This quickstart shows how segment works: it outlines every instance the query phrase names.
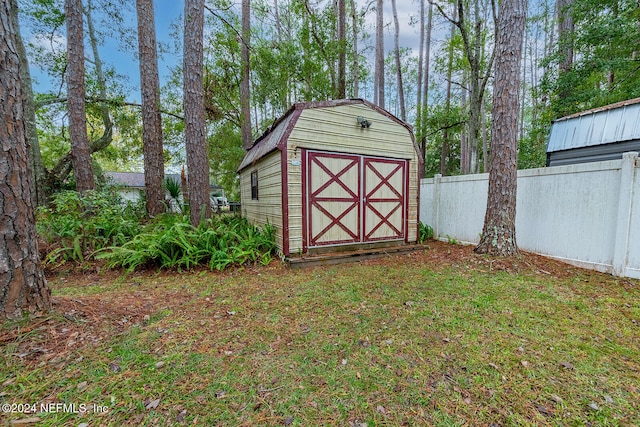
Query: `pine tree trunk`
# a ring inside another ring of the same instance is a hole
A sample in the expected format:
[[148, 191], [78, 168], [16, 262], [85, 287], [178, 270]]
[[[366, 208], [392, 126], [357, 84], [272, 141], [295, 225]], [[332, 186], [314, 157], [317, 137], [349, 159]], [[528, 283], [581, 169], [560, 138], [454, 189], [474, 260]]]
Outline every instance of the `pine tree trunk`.
[[138, 37], [142, 102], [143, 140], [144, 170], [147, 214], [152, 217], [156, 216], [165, 211], [165, 194], [163, 186], [164, 176], [164, 162], [162, 124], [162, 120], [160, 112], [160, 100], [158, 67], [153, 0], [137, 0], [136, 5], [138, 24]]
[[359, 93], [359, 62], [358, 43], [357, 16], [356, 11], [355, 0], [351, 0], [351, 5], [352, 26], [353, 60], [353, 97], [358, 99]]
[[392, 7], [395, 29], [394, 37], [395, 51], [395, 59], [396, 67], [397, 83], [398, 97], [400, 108], [400, 116], [401, 120], [406, 121], [406, 113], [405, 104], [403, 83], [401, 62], [400, 57], [399, 36], [400, 28], [397, 13], [396, 0], [392, 0]]
[[[426, 38], [425, 42], [424, 65], [422, 84], [422, 92], [423, 102], [422, 113], [420, 117], [420, 125], [425, 133], [428, 112], [429, 100], [430, 63], [430, 49], [432, 33], [432, 26], [433, 6], [430, 2], [427, 17]], [[426, 161], [426, 141], [424, 141], [422, 149], [422, 156]]]
[[[425, 50], [423, 88], [423, 101], [425, 114], [423, 114], [423, 120], [426, 120], [426, 112], [428, 107], [429, 101], [429, 89], [430, 67], [430, 51], [433, 26], [433, 6], [430, 2], [429, 6], [427, 18], [427, 22], [425, 46]], [[425, 126], [424, 122], [422, 126]]]
[[573, 44], [574, 22], [571, 10], [572, 0], [558, 0], [556, 4], [557, 12], [559, 47], [561, 55], [560, 72], [567, 72], [571, 70], [573, 66], [573, 57], [574, 53]]
[[203, 79], [203, 42], [204, 0], [185, 0], [183, 77], [184, 97], [186, 158], [187, 162], [190, 215], [190, 221], [193, 226], [198, 226], [203, 219], [210, 218], [211, 214], [209, 191], [209, 168], [205, 132], [204, 94]]
[[384, 43], [384, 37], [383, 28], [384, 24], [383, 13], [383, 0], [377, 0], [376, 13], [376, 51], [375, 64], [374, 101], [380, 108], [385, 108], [385, 76], [384, 64], [385, 60]]
[[18, 15], [18, 9], [17, 0], [10, 0], [12, 24], [15, 32], [17, 52], [19, 56], [20, 64], [21, 85], [24, 98], [23, 102], [25, 114], [25, 121], [30, 158], [30, 163], [32, 167], [33, 179], [32, 177], [34, 202], [35, 206], [43, 206], [47, 203], [49, 192], [47, 185], [47, 172], [44, 166], [40, 148], [36, 124], [34, 97], [32, 87], [32, 81], [26, 52], [20, 31]]
[[32, 192], [32, 176], [28, 153], [23, 100], [20, 77], [20, 62], [14, 28], [10, 18], [10, 0], [1, 0], [0, 5], [0, 48], [2, 52], [0, 59], [0, 96], [4, 120], [0, 120], [0, 194], [2, 201], [2, 225], [0, 235], [0, 318], [17, 319], [22, 317], [24, 312], [38, 314], [49, 311], [51, 307], [50, 295], [39, 259]]
[[501, 256], [517, 255], [516, 232], [515, 228], [516, 214], [518, 121], [520, 73], [522, 48], [527, 6], [526, 0], [503, 0], [500, 6], [498, 21], [496, 48], [495, 81], [492, 112], [491, 155], [489, 170], [489, 185], [487, 207], [481, 239], [475, 250], [479, 253], [485, 253]]
[[95, 188], [94, 178], [87, 133], [86, 119], [84, 71], [84, 50], [83, 27], [82, 4], [81, 0], [65, 0], [65, 11], [67, 30], [67, 90], [69, 122], [69, 134], [70, 138], [72, 163], [76, 182], [76, 189], [81, 193]]
[[[415, 128], [418, 138], [422, 138], [423, 134], [422, 121], [422, 91], [424, 51], [425, 23], [425, 0], [419, 0], [420, 4], [419, 33], [419, 42], [417, 64], [417, 75], [416, 98], [416, 121]], [[424, 159], [424, 152], [423, 154], [422, 153]]]
[[337, 84], [336, 99], [342, 99], [346, 98], [346, 7], [345, 0], [337, 0], [338, 4], [337, 23], [337, 36], [339, 48], [338, 59]]
[[250, 21], [250, 0], [242, 0], [242, 15], [241, 19], [242, 23], [241, 60], [241, 74], [240, 93], [241, 115], [241, 123], [242, 145], [245, 150], [249, 150], [253, 144], [251, 120], [250, 95], [250, 53], [249, 49], [251, 32]]

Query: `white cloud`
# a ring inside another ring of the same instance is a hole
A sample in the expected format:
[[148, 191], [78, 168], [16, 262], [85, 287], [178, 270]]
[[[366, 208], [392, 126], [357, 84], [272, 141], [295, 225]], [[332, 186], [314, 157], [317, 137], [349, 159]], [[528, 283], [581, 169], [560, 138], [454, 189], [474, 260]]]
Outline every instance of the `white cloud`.
[[58, 52], [66, 50], [67, 43], [66, 39], [63, 35], [55, 34], [53, 35], [40, 33], [40, 34], [34, 33], [36, 34], [31, 34], [28, 40], [28, 44], [32, 46], [36, 49], [40, 51], [47, 52]]

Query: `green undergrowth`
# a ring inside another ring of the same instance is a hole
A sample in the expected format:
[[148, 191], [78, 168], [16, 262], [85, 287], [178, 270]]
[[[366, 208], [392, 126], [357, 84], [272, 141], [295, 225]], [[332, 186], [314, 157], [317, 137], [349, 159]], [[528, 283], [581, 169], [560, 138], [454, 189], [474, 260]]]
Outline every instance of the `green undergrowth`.
[[248, 263], [258, 263], [266, 265], [272, 260], [275, 250], [275, 229], [269, 225], [263, 228], [252, 225], [245, 219], [238, 216], [216, 216], [195, 227], [190, 224], [188, 216], [171, 215], [162, 216], [151, 223], [129, 241], [121, 245], [106, 248], [96, 255], [96, 259], [105, 260], [108, 268], [122, 267], [129, 271], [142, 267], [153, 267], [163, 269], [189, 269], [199, 266], [206, 266], [213, 270], [222, 270], [232, 265], [242, 265]]
[[115, 189], [109, 187], [96, 191], [90, 191], [81, 196], [75, 191], [57, 192], [49, 207], [39, 209], [37, 227], [44, 253], [45, 265], [54, 269], [68, 263], [75, 265], [92, 267], [96, 260], [105, 262], [108, 268], [122, 268], [129, 272], [142, 268], [175, 269], [179, 270], [206, 267], [212, 270], [222, 270], [228, 267], [247, 264], [269, 264], [275, 253], [275, 229], [270, 225], [260, 228], [235, 215], [217, 215], [196, 227], [191, 226], [188, 215], [167, 213], [150, 220], [143, 217], [144, 206], [123, 203]]
[[[517, 273], [489, 271], [486, 264], [464, 264], [442, 268], [426, 265], [422, 256], [402, 256], [388, 260], [297, 271], [274, 266], [230, 273], [137, 278], [137, 282], [100, 295], [102, 301], [116, 300], [127, 292], [161, 301], [148, 307], [144, 320], [91, 345], [34, 362], [16, 356], [21, 346], [4, 347], [0, 375], [4, 380], [2, 402], [64, 402], [96, 405], [100, 412], [72, 413], [38, 413], [39, 425], [186, 425], [403, 426], [631, 426], [640, 424], [640, 295], [639, 282], [577, 272], [561, 279], [536, 270]], [[69, 294], [88, 305], [92, 296], [68, 291], [82, 286], [53, 281], [54, 295]], [[21, 419], [17, 413], [5, 419]], [[60, 332], [57, 339], [69, 339]]]
[[69, 262], [81, 263], [91, 259], [95, 252], [106, 247], [123, 244], [141, 231], [140, 217], [144, 207], [139, 204], [124, 203], [115, 188], [108, 187], [98, 191], [87, 191], [82, 197], [77, 191], [62, 191], [55, 194], [49, 206], [39, 208], [37, 215], [37, 231], [46, 249], [44, 260], [47, 265], [57, 266]]

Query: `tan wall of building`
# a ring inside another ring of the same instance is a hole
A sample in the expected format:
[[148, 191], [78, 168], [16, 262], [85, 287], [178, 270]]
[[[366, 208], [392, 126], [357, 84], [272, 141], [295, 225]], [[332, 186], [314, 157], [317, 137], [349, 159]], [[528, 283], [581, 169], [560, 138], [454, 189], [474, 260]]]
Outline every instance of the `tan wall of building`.
[[[356, 154], [396, 159], [405, 159], [409, 161], [408, 216], [407, 233], [409, 242], [415, 242], [417, 238], [417, 224], [419, 185], [418, 176], [418, 155], [415, 149], [411, 132], [405, 127], [388, 117], [383, 115], [364, 104], [355, 104], [318, 108], [303, 109], [288, 139], [286, 172], [288, 200], [289, 252], [293, 255], [302, 251], [303, 246], [302, 169], [301, 148], [330, 152]], [[281, 152], [276, 150], [252, 166], [245, 168], [240, 175], [242, 214], [254, 224], [262, 226], [269, 222], [277, 227], [276, 242], [279, 250], [283, 251], [282, 167], [281, 162]], [[258, 169], [259, 200], [251, 200], [251, 173]], [[359, 116], [370, 121], [371, 127], [362, 129], [355, 118]]]
[[[259, 161], [253, 167], [249, 167], [242, 171], [240, 178], [241, 202], [241, 206], [242, 216], [246, 218], [252, 223], [262, 227], [268, 223], [273, 225], [277, 228], [276, 237], [276, 245], [281, 252], [283, 248], [282, 217], [282, 201], [281, 170], [280, 151], [275, 151]], [[251, 195], [251, 173], [256, 170], [258, 171], [258, 200], [252, 200]]]
[[[289, 221], [290, 250], [292, 254], [302, 249], [302, 165], [293, 166], [291, 161], [301, 163], [301, 148], [323, 151], [366, 155], [409, 160], [409, 199], [407, 233], [409, 242], [415, 242], [417, 238], [417, 224], [419, 185], [418, 174], [418, 156], [414, 148], [412, 136], [408, 129], [389, 118], [380, 114], [363, 104], [358, 104], [324, 108], [314, 108], [303, 110], [288, 140]], [[356, 119], [358, 115], [372, 122], [371, 128], [361, 128]]]

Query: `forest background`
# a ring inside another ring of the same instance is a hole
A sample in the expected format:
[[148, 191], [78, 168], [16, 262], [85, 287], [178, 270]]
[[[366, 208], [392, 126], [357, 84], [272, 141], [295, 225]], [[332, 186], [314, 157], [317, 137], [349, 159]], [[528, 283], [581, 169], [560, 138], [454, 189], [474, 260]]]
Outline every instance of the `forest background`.
[[[250, 75], [251, 136], [256, 139], [295, 102], [337, 98], [341, 55], [346, 59], [345, 96], [366, 98], [412, 124], [425, 156], [425, 176], [486, 172], [489, 164], [496, 4], [488, 0], [454, 2], [419, 0], [384, 1], [381, 38], [375, 36], [380, 25], [376, 20], [381, 1], [346, 0], [345, 38], [339, 38], [337, 2], [322, 0], [255, 0], [251, 2]], [[552, 120], [576, 112], [640, 96], [640, 62], [637, 55], [640, 39], [640, 4], [622, 0], [543, 0], [530, 2], [522, 57], [518, 157], [518, 168], [544, 167], [546, 141]], [[135, 3], [122, 0], [84, 0], [87, 121], [90, 142], [98, 148], [93, 154], [94, 169], [99, 177], [103, 171], [143, 171], [142, 130]], [[232, 200], [239, 198], [236, 169], [244, 154], [241, 131], [241, 70], [242, 16], [239, 2], [219, 0], [206, 2], [204, 37], [204, 70], [206, 130], [211, 182], [221, 185]], [[60, 165], [70, 148], [66, 93], [67, 52], [64, 7], [62, 0], [19, 0], [20, 24], [32, 75], [39, 146], [48, 184], [54, 190], [74, 185], [71, 169]], [[156, 32], [159, 43], [162, 119], [165, 168], [178, 172], [185, 163], [184, 115], [182, 85], [183, 2], [155, 1]]]

